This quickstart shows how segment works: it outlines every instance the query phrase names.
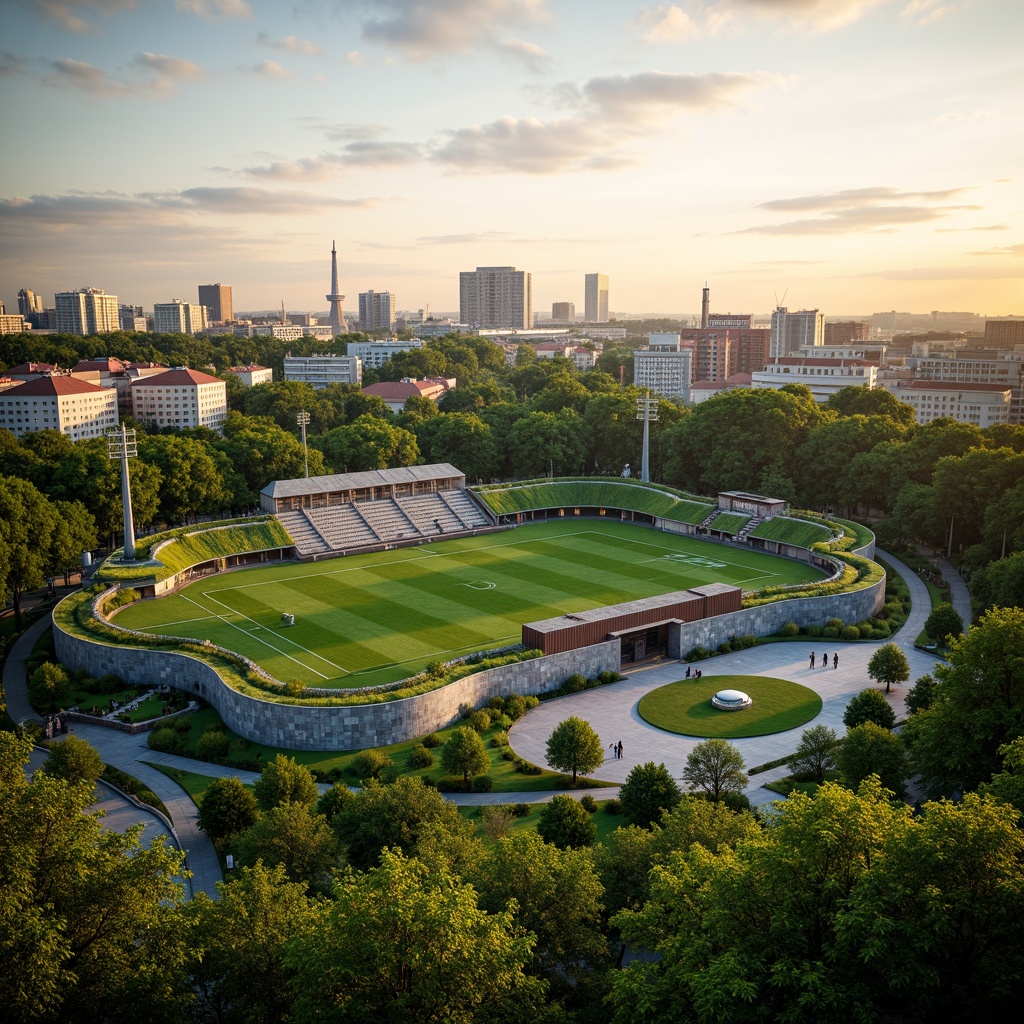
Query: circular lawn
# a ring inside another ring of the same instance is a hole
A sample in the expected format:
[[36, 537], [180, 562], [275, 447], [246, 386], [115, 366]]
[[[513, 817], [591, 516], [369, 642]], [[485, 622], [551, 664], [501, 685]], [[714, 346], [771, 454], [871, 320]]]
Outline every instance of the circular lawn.
[[[650, 724], [667, 731], [696, 737], [739, 738], [766, 735], [799, 727], [818, 715], [822, 707], [821, 698], [808, 687], [778, 678], [743, 675], [717, 675], [699, 679], [684, 679], [662, 686], [644, 696], [638, 706], [640, 716]], [[710, 700], [722, 688], [740, 689], [752, 697], [752, 705], [739, 711], [726, 712], [715, 709]]]

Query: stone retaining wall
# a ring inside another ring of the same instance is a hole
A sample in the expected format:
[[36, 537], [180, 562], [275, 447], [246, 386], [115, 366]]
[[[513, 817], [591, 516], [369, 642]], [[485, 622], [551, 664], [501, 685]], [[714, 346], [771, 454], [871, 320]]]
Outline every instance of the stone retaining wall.
[[458, 721], [463, 706], [481, 707], [492, 696], [540, 694], [558, 688], [572, 674], [579, 673], [590, 678], [620, 667], [620, 643], [617, 639], [574, 651], [484, 670], [429, 692], [409, 698], [373, 704], [333, 707], [281, 704], [250, 697], [231, 689], [210, 666], [185, 654], [104, 644], [72, 635], [54, 623], [56, 657], [71, 669], [84, 669], [94, 676], [115, 672], [130, 685], [168, 685], [199, 696], [215, 707], [229, 729], [253, 741], [286, 749], [349, 750], [388, 745], [424, 735]]
[[761, 637], [775, 633], [790, 621], [800, 626], [822, 625], [831, 618], [838, 618], [849, 625], [873, 617], [884, 604], [886, 581], [884, 577], [875, 584], [849, 593], [783, 600], [689, 623], [670, 624], [667, 653], [671, 657], [680, 658], [697, 645], [712, 650], [735, 636], [750, 635]]

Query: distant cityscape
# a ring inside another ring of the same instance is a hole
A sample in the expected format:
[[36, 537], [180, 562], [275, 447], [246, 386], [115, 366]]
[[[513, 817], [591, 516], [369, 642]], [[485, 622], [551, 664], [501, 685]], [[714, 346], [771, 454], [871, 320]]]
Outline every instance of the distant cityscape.
[[[180, 299], [155, 304], [151, 313], [92, 286], [56, 293], [51, 307], [30, 287], [18, 291], [18, 314], [7, 313], [0, 301], [0, 333], [64, 333], [85, 336], [121, 331], [260, 338], [332, 348], [352, 330], [372, 337], [346, 339], [344, 351], [288, 353], [283, 362], [283, 377], [321, 388], [331, 384], [362, 385], [363, 368], [378, 371], [395, 356], [449, 334], [483, 336], [502, 347], [511, 366], [522, 344], [530, 345], [538, 359], [565, 358], [581, 373], [596, 369], [607, 344], [615, 347], [619, 380], [689, 406], [729, 390], [806, 385], [819, 403], [850, 385], [886, 389], [913, 407], [919, 424], [944, 416], [981, 426], [1024, 422], [1024, 317], [986, 319], [970, 312], [874, 313], [864, 317], [828, 317], [819, 309], [792, 310], [780, 304], [769, 314], [714, 312], [707, 282], [701, 291], [700, 314], [642, 318], [659, 329], [628, 326], [641, 318], [610, 314], [610, 275], [598, 272], [584, 274], [582, 320], [572, 300], [554, 301], [550, 313], [534, 311], [532, 273], [509, 266], [480, 267], [459, 274], [460, 307], [458, 313], [398, 310], [395, 292], [372, 289], [359, 293], [357, 309], [345, 313], [335, 243], [331, 247], [327, 312], [268, 311], [236, 314], [230, 284], [198, 284], [196, 303]], [[54, 426], [74, 439], [100, 435], [118, 422], [118, 409], [155, 426], [203, 426], [219, 430], [227, 411], [225, 381], [195, 368], [129, 364], [115, 359], [93, 359], [69, 368], [35, 364], [7, 368], [0, 378], [0, 425], [18, 434]], [[385, 398], [398, 409], [410, 393], [438, 400], [457, 380], [425, 378]], [[270, 369], [254, 364], [230, 370], [245, 387], [272, 381]], [[626, 379], [627, 356], [631, 357], [631, 379]]]

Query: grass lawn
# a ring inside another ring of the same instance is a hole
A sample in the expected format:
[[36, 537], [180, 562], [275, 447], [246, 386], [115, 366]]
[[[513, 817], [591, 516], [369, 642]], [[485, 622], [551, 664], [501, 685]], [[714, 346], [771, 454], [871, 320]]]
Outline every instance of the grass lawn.
[[142, 762], [159, 771], [184, 789], [198, 807], [204, 794], [214, 780], [213, 777], [173, 768], [143, 760]]
[[[315, 772], [321, 781], [337, 780], [357, 787], [363, 782], [356, 765], [360, 751], [334, 752], [289, 750], [254, 743], [228, 730], [214, 710], [207, 708], [186, 717], [191, 729], [183, 738], [182, 756], [194, 757], [197, 740], [207, 728], [216, 727], [226, 732], [232, 744], [227, 763], [239, 768], [258, 771], [278, 754], [283, 754]], [[492, 780], [494, 792], [503, 793], [551, 791], [564, 788], [569, 776], [545, 770], [535, 776], [519, 773], [511, 761], [504, 760], [502, 753], [509, 748], [492, 746], [491, 739], [501, 728], [495, 723], [482, 735], [491, 765], [487, 773]], [[398, 744], [377, 748], [391, 760], [401, 774], [427, 777], [436, 782], [447, 776], [441, 766], [440, 747], [433, 748], [434, 766], [415, 770], [408, 765], [410, 751], [423, 741], [418, 737]], [[460, 722], [436, 732], [442, 741], [465, 722]], [[589, 783], [595, 787], [614, 785], [590, 778]]]
[[[521, 641], [522, 623], [720, 581], [750, 589], [820, 579], [822, 574], [808, 565], [756, 551], [735, 550], [633, 524], [574, 520], [526, 525], [511, 531], [318, 562], [258, 568], [201, 579], [174, 595], [127, 606], [115, 616], [118, 625], [166, 635], [208, 640], [250, 657], [281, 680], [297, 679], [310, 686], [355, 687], [378, 685], [410, 676], [431, 661]], [[281, 614], [295, 614], [295, 626], [282, 626]]]
[[[623, 814], [608, 814], [605, 809], [607, 801], [597, 800], [598, 809], [592, 816], [597, 829], [594, 845], [601, 843], [618, 828], [629, 824], [628, 820]], [[484, 841], [485, 846], [492, 846], [493, 842], [484, 830], [481, 814], [483, 808], [479, 806], [460, 806], [459, 811], [462, 816], [473, 823], [476, 828], [476, 836]], [[536, 831], [541, 812], [545, 803], [531, 804], [529, 813], [513, 820], [512, 831]]]
[[[739, 738], [771, 734], [795, 728], [813, 719], [821, 711], [822, 701], [814, 691], [797, 683], [763, 676], [727, 675], [698, 680], [684, 679], [662, 686], [644, 696], [637, 706], [641, 717], [651, 724], [670, 732], [699, 737]], [[735, 712], [717, 711], [710, 703], [710, 699], [719, 689], [734, 688], [745, 692], [754, 700], [751, 707]]]

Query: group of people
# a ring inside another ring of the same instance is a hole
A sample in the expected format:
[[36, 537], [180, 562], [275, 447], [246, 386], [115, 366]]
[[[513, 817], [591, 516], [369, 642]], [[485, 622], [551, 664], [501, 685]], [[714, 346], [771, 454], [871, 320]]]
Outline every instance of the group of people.
[[622, 759], [622, 754], [623, 746], [621, 741], [612, 744], [612, 747], [615, 759]]
[[[826, 668], [828, 667], [828, 657], [827, 652], [823, 652], [821, 658], [821, 667]], [[816, 656], [813, 650], [810, 654], [810, 668], [813, 669], [816, 667]], [[833, 658], [833, 669], [837, 669], [838, 665], [838, 653], [834, 653]]]
[[[702, 671], [699, 669], [693, 669], [693, 678], [698, 679], [702, 679]], [[685, 678], [689, 679], [691, 676], [691, 668], [688, 664]]]

